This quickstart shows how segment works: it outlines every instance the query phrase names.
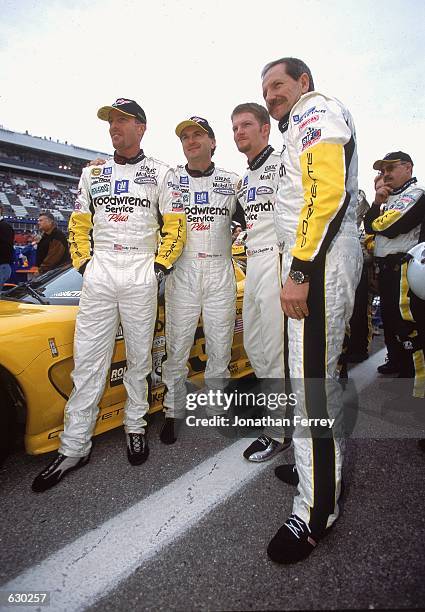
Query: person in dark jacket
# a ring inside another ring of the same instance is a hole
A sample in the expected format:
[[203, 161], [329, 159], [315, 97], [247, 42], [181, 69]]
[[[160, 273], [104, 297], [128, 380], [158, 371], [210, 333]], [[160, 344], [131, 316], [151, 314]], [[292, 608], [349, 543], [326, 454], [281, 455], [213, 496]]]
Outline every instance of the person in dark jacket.
[[10, 224], [3, 220], [2, 215], [3, 211], [0, 205], [0, 291], [1, 291], [5, 282], [10, 278], [12, 269], [10, 268], [14, 258], [14, 230]]
[[67, 238], [57, 227], [56, 221], [52, 213], [48, 212], [44, 212], [40, 214], [38, 221], [39, 229], [43, 231], [42, 238], [38, 244], [36, 262], [40, 274], [44, 273], [48, 271], [62, 266], [70, 262], [70, 258]]

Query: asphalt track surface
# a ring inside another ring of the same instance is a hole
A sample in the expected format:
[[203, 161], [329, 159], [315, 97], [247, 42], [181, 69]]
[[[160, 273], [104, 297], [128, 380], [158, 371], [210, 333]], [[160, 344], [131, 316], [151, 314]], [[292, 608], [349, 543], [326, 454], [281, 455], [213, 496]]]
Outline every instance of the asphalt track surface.
[[346, 491], [342, 513], [333, 530], [305, 562], [287, 568], [269, 562], [266, 553], [267, 543], [290, 513], [294, 489], [274, 478], [273, 466], [292, 460], [292, 450], [280, 455], [271, 463], [251, 464], [240, 457], [249, 440], [225, 437], [215, 428], [184, 429], [176, 444], [167, 448], [158, 439], [161, 415], [152, 416], [149, 428], [151, 454], [146, 464], [135, 468], [127, 463], [122, 429], [98, 436], [89, 466], [67, 476], [57, 487], [41, 495], [30, 492], [32, 477], [44, 467], [50, 456], [30, 457], [17, 450], [0, 469], [0, 552], [0, 592], [21, 591], [50, 591], [49, 607], [17, 607], [35, 610], [291, 610], [423, 608], [425, 603], [425, 542], [424, 483], [425, 456], [418, 447], [416, 438], [425, 437], [423, 422], [411, 414], [397, 414], [383, 409], [393, 400], [388, 382], [377, 376], [376, 367], [384, 357], [381, 352], [350, 371], [357, 382], [361, 416], [347, 445], [344, 473]]

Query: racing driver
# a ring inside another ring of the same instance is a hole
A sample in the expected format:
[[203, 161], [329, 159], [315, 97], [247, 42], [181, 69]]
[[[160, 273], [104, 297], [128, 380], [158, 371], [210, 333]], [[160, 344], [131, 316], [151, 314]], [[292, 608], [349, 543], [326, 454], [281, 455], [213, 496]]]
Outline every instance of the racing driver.
[[[77, 316], [74, 345], [75, 368], [72, 375], [74, 387], [65, 409], [65, 425], [58, 454], [45, 470], [36, 477], [32, 486], [34, 491], [41, 492], [57, 484], [68, 471], [84, 466], [89, 460], [92, 436], [107, 374], [113, 352], [118, 324], [121, 319], [126, 348], [127, 369], [123, 379], [127, 394], [124, 420], [127, 442], [127, 456], [131, 465], [139, 465], [147, 459], [149, 450], [145, 435], [145, 415], [148, 409], [146, 378], [151, 371], [151, 349], [157, 310], [157, 281], [170, 271], [183, 249], [186, 228], [183, 208], [180, 202], [173, 200], [174, 173], [166, 164], [145, 155], [139, 146], [146, 129], [146, 117], [142, 108], [133, 100], [119, 98], [112, 105], [100, 108], [97, 114], [99, 118], [109, 123], [109, 130], [115, 154], [101, 166], [86, 167], [82, 173], [76, 205], [69, 223], [69, 241], [73, 265], [84, 277], [79, 311]], [[159, 216], [162, 216], [161, 241], [158, 249]]]
[[[315, 92], [311, 71], [303, 61], [295, 58], [282, 58], [266, 65], [262, 73], [263, 96], [271, 116], [278, 121], [283, 137], [279, 183], [276, 201], [275, 220], [278, 240], [283, 244], [281, 306], [288, 318], [289, 371], [296, 396], [295, 414], [299, 418], [316, 419], [297, 425], [294, 432], [295, 466], [280, 466], [275, 473], [280, 479], [290, 483], [298, 482], [298, 494], [294, 500], [292, 513], [269, 543], [268, 554], [273, 561], [286, 564], [295, 563], [306, 558], [338, 517], [338, 499], [340, 494], [343, 445], [341, 427], [342, 391], [338, 383], [337, 364], [342, 348], [345, 330], [352, 314], [355, 292], [361, 274], [362, 256], [356, 228], [357, 182], [357, 161], [355, 129], [349, 112], [337, 99]], [[320, 424], [330, 416], [336, 419], [333, 429]]]
[[[261, 105], [254, 103], [245, 103], [237, 106], [231, 114], [234, 139], [238, 150], [247, 155], [248, 171], [240, 182], [237, 196], [245, 214], [246, 228], [247, 266], [243, 301], [244, 347], [256, 375], [260, 379], [285, 379], [284, 354], [284, 317], [280, 304], [281, 275], [279, 247], [274, 222], [274, 205], [279, 177], [280, 157], [269, 144], [270, 126], [270, 117], [268, 111]], [[284, 433], [281, 428], [270, 427], [244, 451], [244, 458], [254, 462], [260, 462], [268, 460], [290, 446], [290, 441], [284, 439]], [[271, 381], [265, 387], [270, 391]]]
[[166, 387], [166, 393], [164, 398], [165, 420], [160, 433], [160, 440], [169, 445], [176, 441], [176, 418], [181, 419], [185, 412], [186, 394], [187, 363], [199, 318], [202, 312], [207, 357], [204, 381], [212, 387], [222, 384], [218, 381], [229, 377], [228, 365], [230, 361], [235, 320], [236, 296], [236, 284], [231, 255], [231, 220], [236, 208], [236, 189], [238, 178], [236, 174], [216, 167], [211, 158], [216, 146], [215, 135], [207, 120], [200, 117], [194, 116], [176, 125], [175, 132], [181, 141], [187, 164], [176, 168], [176, 192], [180, 192], [187, 222], [187, 239], [185, 247], [172, 275], [167, 278], [165, 292], [166, 330], [166, 359], [162, 366], [162, 379]]

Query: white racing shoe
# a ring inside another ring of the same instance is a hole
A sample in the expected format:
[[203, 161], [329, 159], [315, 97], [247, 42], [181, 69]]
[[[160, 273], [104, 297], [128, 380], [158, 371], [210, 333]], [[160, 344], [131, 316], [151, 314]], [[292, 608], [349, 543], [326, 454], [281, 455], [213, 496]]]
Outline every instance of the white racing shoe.
[[269, 460], [279, 453], [290, 448], [291, 444], [291, 440], [286, 440], [282, 443], [279, 442], [265, 435], [262, 435], [253, 442], [243, 453], [244, 458], [253, 462], [261, 462]]

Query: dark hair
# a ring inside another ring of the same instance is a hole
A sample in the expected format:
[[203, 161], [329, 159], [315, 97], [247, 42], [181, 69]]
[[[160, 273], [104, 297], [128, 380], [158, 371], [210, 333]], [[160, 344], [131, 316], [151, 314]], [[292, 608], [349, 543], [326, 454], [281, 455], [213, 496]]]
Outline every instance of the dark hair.
[[270, 125], [270, 116], [266, 108], [261, 105], [251, 102], [240, 104], [233, 109], [231, 116], [232, 121], [234, 116], [245, 112], [253, 114], [261, 126], [266, 125], [264, 124]]
[[55, 218], [53, 214], [51, 212], [47, 211], [45, 212], [41, 212], [39, 215], [39, 217], [43, 216], [47, 218], [51, 221], [55, 223], [55, 224], [57, 223]]
[[297, 58], [288, 57], [269, 62], [263, 69], [261, 73], [261, 78], [263, 79], [268, 71], [273, 67], [280, 64], [285, 64], [286, 73], [295, 80], [299, 80], [299, 79], [303, 73], [306, 73], [309, 79], [309, 87], [308, 91], [314, 91], [314, 83], [311, 71], [307, 65], [301, 60]]

